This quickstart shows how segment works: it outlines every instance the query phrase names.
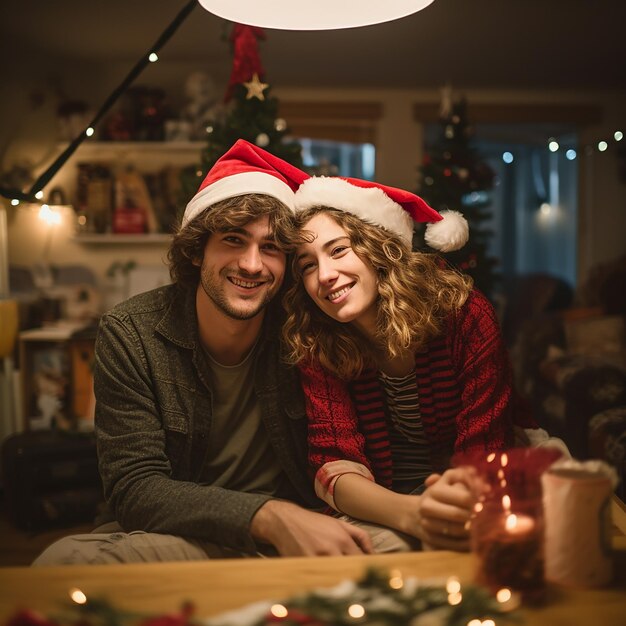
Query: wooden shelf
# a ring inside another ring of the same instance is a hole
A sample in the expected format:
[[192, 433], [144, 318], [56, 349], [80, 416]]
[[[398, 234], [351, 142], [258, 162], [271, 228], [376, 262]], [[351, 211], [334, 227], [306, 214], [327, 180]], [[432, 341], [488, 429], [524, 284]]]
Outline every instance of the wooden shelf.
[[[177, 153], [182, 153], [191, 155], [195, 154], [199, 154], [202, 149], [206, 147], [206, 142], [202, 141], [151, 141], [147, 142], [121, 141], [94, 141], [86, 140], [77, 148], [77, 152], [82, 157], [100, 154], [108, 152], [116, 154], [125, 153], [164, 153], [168, 154]], [[62, 144], [61, 147], [64, 148], [69, 144]]]
[[172, 235], [160, 233], [142, 234], [118, 234], [112, 233], [98, 234], [91, 233], [87, 234], [79, 234], [75, 235], [74, 240], [79, 243], [90, 244], [122, 245], [133, 244], [162, 244], [171, 242]]

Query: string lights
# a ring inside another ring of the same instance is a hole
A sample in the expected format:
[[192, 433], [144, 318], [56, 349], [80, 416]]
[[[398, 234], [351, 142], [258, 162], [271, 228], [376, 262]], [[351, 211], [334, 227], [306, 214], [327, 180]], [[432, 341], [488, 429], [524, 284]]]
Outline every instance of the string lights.
[[151, 47], [148, 54], [144, 54], [114, 91], [107, 98], [83, 132], [73, 139], [67, 147], [57, 158], [35, 181], [27, 192], [17, 189], [0, 186], [0, 195], [11, 200], [11, 206], [17, 206], [21, 201], [31, 203], [43, 197], [42, 191], [47, 184], [61, 168], [86, 138], [93, 136], [97, 124], [117, 100], [144, 69], [148, 64], [158, 61], [158, 52], [167, 42], [197, 5], [197, 0], [190, 0], [175, 17]]
[[[582, 149], [584, 154], [589, 157], [593, 155], [596, 151], [600, 153], [608, 151], [611, 146], [608, 140], [602, 139], [592, 144], [586, 144]], [[547, 148], [552, 153], [557, 153], [563, 148], [555, 138], [550, 137], [547, 142]], [[515, 155], [513, 150], [505, 150], [501, 156], [502, 160], [505, 164], [510, 165], [515, 162]], [[579, 156], [577, 151], [572, 148], [567, 148], [565, 152], [566, 160], [573, 161]], [[623, 140], [624, 136], [623, 131], [617, 130], [613, 133], [612, 143], [615, 145]]]

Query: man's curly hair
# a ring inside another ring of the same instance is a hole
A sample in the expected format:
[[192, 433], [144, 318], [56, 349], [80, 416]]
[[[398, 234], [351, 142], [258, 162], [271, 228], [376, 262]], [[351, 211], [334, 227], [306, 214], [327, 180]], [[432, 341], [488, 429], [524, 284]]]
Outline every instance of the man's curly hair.
[[270, 229], [278, 246], [287, 253], [292, 249], [294, 240], [294, 226], [292, 213], [286, 205], [272, 196], [261, 194], [245, 194], [220, 201], [209, 207], [184, 226], [180, 227], [174, 236], [167, 254], [172, 281], [184, 289], [196, 289], [200, 279], [200, 268], [196, 263], [202, 260], [206, 243], [211, 234], [241, 227], [263, 216], [268, 216]]

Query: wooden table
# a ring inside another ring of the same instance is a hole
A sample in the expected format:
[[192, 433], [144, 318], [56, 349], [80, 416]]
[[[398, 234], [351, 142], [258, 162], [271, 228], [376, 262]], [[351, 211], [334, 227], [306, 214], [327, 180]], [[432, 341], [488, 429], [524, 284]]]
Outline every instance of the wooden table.
[[[453, 575], [466, 582], [473, 581], [474, 556], [443, 551], [348, 557], [254, 559], [219, 560], [195, 562], [152, 564], [26, 568], [22, 567], [0, 568], [0, 624], [18, 609], [26, 607], [50, 613], [69, 600], [69, 589], [79, 588], [89, 597], [105, 597], [113, 601], [117, 607], [155, 614], [176, 611], [185, 600], [193, 600], [199, 617], [208, 617], [258, 600], [281, 599], [312, 588], [332, 586], [347, 578], [359, 578], [368, 566], [376, 566], [385, 570], [400, 569], [405, 576], [413, 575], [423, 579], [446, 578]], [[626, 622], [626, 511], [615, 502], [613, 507], [616, 532], [613, 538], [616, 578], [610, 586], [602, 589], [571, 589], [549, 584], [546, 605], [540, 608], [523, 608], [524, 623], [534, 626], [574, 626], [580, 624], [596, 626], [624, 626]]]

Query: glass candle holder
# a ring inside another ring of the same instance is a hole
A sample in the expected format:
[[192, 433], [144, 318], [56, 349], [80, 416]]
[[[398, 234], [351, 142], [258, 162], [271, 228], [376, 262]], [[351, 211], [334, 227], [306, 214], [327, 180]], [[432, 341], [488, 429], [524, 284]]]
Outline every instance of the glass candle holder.
[[552, 449], [515, 448], [505, 451], [486, 454], [478, 452], [455, 457], [455, 465], [470, 468], [471, 488], [477, 500], [470, 523], [470, 543], [477, 560], [477, 581], [496, 591], [505, 586], [518, 593], [522, 600], [533, 602], [542, 600], [545, 589], [544, 564], [544, 521], [541, 482], [540, 477], [561, 455], [560, 451]]
[[477, 581], [495, 591], [504, 587], [519, 593], [524, 600], [536, 601], [542, 599], [545, 588], [543, 538], [544, 530], [541, 500], [533, 499], [511, 503], [509, 497], [503, 496], [504, 501], [488, 500], [478, 503], [470, 527], [470, 536], [471, 548], [476, 557], [477, 566], [476, 577]]

